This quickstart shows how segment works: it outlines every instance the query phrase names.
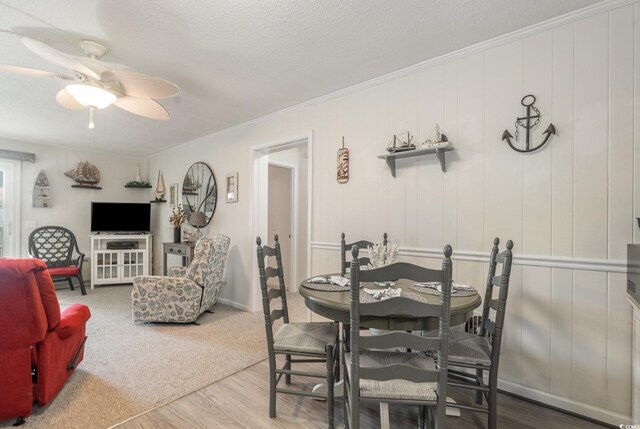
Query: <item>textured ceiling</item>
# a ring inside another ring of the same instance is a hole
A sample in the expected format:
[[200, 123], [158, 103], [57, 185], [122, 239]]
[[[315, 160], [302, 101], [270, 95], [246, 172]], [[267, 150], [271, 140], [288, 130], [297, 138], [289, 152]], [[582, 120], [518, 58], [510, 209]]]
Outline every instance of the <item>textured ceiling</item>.
[[[177, 84], [182, 90], [177, 97], [160, 100], [173, 117], [169, 122], [158, 122], [132, 115], [113, 107], [97, 111], [95, 130], [87, 130], [88, 111], [67, 111], [56, 104], [54, 94], [66, 84], [61, 81], [0, 73], [0, 138], [140, 155], [151, 154], [193, 139], [494, 37], [599, 2], [595, 0], [546, 0], [526, 1], [500, 0], [214, 0], [85, 0], [81, 1], [21, 0], [0, 0], [0, 29], [34, 37], [72, 55], [83, 55], [76, 42], [83, 39], [95, 40], [110, 48], [103, 61], [164, 78]], [[63, 71], [28, 51], [14, 35], [0, 31], [0, 63]]]

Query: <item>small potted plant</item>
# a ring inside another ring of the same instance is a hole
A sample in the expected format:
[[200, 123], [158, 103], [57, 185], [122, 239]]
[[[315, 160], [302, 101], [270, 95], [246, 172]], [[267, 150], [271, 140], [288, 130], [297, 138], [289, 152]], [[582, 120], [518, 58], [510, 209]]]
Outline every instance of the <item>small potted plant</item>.
[[172, 212], [169, 221], [171, 225], [174, 229], [174, 234], [173, 239], [174, 243], [179, 243], [181, 236], [181, 225], [185, 222], [186, 218], [185, 213], [180, 205], [179, 205], [172, 209]]

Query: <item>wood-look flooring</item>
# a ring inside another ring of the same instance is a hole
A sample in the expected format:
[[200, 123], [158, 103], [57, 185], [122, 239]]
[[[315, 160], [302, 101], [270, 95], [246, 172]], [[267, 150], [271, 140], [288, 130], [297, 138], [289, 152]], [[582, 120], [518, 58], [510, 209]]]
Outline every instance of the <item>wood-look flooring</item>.
[[[268, 364], [266, 360], [213, 384], [116, 426], [119, 429], [167, 429], [171, 428], [188, 429], [247, 428], [308, 429], [326, 429], [326, 404], [309, 398], [279, 394], [277, 400], [277, 419], [268, 418]], [[498, 404], [498, 428], [503, 429], [597, 429], [605, 427], [594, 423], [508, 396], [500, 394]], [[391, 428], [417, 428], [417, 410], [413, 407], [390, 405]], [[447, 417], [447, 428], [486, 428], [486, 414], [462, 411], [462, 417]], [[362, 410], [361, 427], [374, 429], [380, 427], [378, 406], [372, 402]], [[343, 428], [343, 404], [341, 400], [336, 400], [336, 428]], [[454, 391], [449, 395], [460, 402], [470, 397], [467, 391]], [[294, 383], [308, 388], [314, 384], [303, 379], [294, 377]]]

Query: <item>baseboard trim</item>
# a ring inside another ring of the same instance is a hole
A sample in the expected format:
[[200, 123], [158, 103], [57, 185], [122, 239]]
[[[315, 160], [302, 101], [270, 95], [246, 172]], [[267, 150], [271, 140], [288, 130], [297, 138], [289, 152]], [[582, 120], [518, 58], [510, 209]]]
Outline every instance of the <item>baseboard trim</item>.
[[238, 303], [234, 301], [228, 299], [222, 298], [218, 298], [218, 302], [222, 304], [230, 306], [245, 311], [249, 312], [250, 310], [248, 305]]
[[600, 423], [604, 423], [618, 427], [622, 424], [632, 424], [632, 417], [590, 405], [537, 390], [504, 380], [499, 380], [498, 384], [498, 388], [505, 393], [514, 395], [528, 401], [545, 405], [558, 410], [562, 411]]
[[[626, 273], [626, 260], [580, 258], [560, 256], [534, 255], [519, 254], [515, 252], [513, 261], [514, 265], [543, 267], [550, 268], [559, 268], [576, 270], [620, 273]], [[440, 259], [443, 257], [442, 249], [430, 248], [400, 247], [398, 253], [399, 256], [421, 257]], [[483, 252], [454, 249], [452, 260], [479, 262], [487, 263], [489, 256], [489, 252]], [[340, 251], [340, 245], [335, 243], [319, 242], [312, 242], [312, 249], [338, 251]]]

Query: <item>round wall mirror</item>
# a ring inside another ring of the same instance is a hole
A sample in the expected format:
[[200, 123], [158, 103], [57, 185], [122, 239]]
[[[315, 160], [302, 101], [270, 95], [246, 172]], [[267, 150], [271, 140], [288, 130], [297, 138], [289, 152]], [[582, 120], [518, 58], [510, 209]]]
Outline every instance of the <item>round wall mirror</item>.
[[202, 228], [208, 225], [215, 211], [217, 199], [217, 187], [215, 178], [211, 169], [205, 163], [197, 162], [192, 165], [188, 170], [184, 178], [182, 186], [182, 199], [183, 209], [186, 215], [188, 224], [196, 228]]

